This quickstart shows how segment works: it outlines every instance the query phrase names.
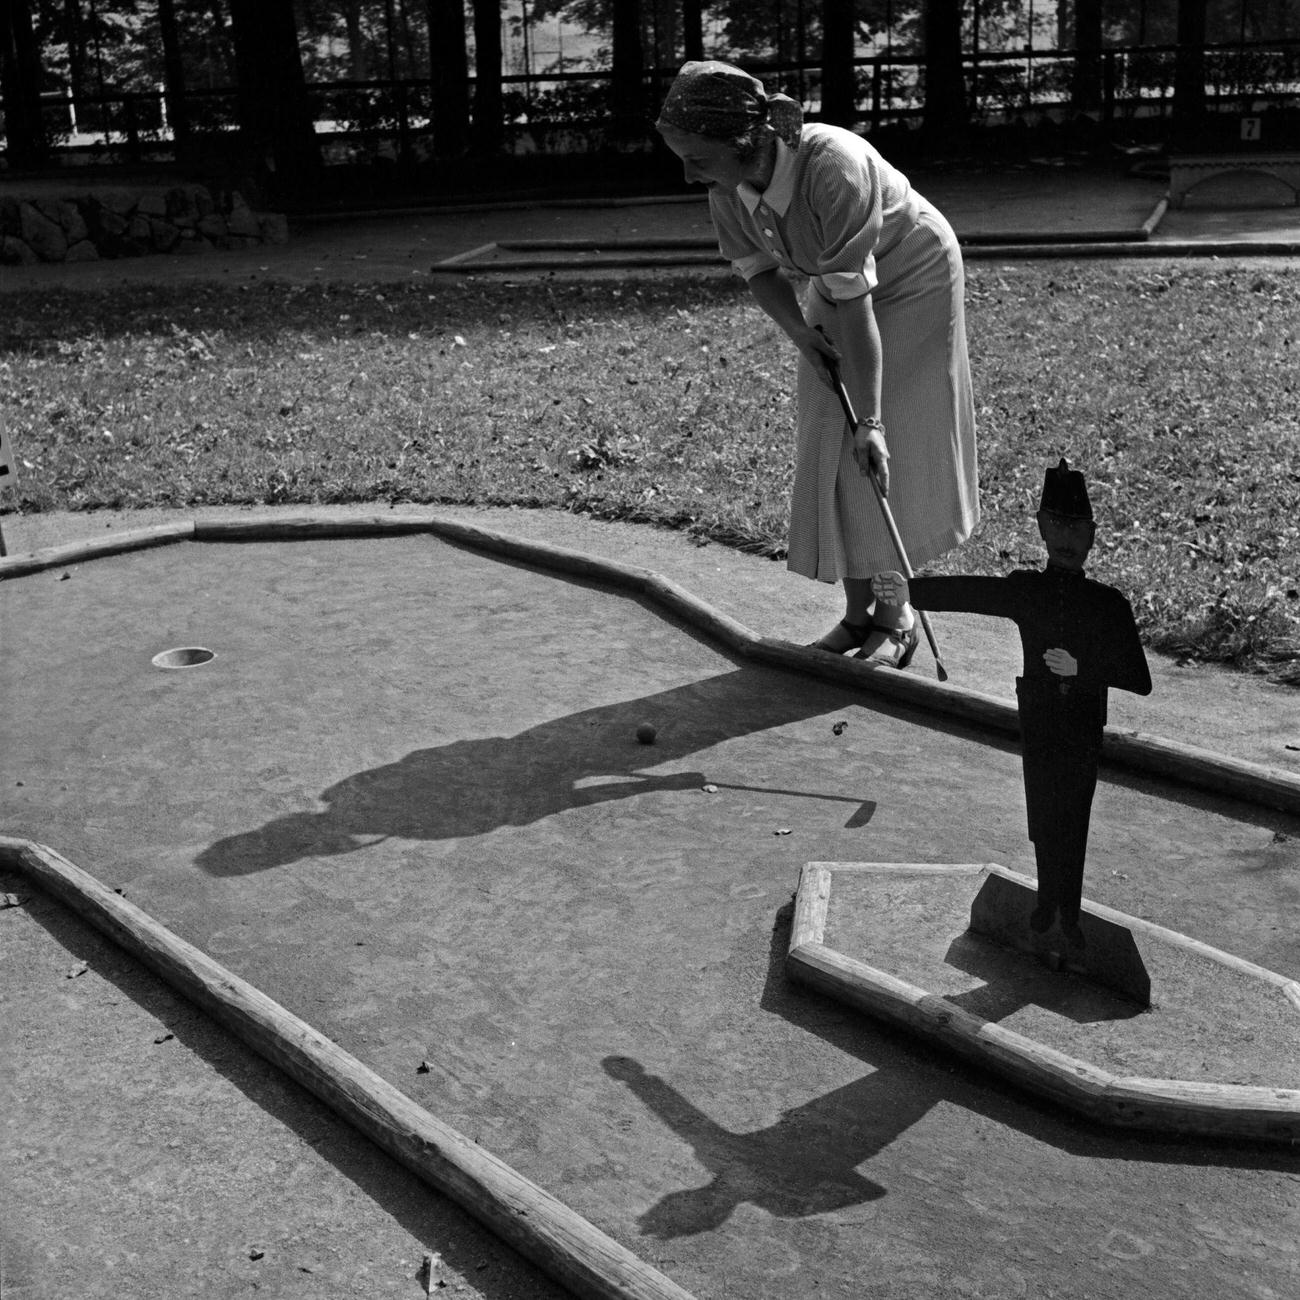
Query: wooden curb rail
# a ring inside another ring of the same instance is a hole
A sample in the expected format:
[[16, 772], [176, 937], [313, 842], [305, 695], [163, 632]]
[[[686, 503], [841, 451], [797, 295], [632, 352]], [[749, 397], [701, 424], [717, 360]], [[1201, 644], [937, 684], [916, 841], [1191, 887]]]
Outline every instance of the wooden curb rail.
[[[616, 586], [642, 596], [712, 636], [744, 658], [862, 690], [1012, 738], [1020, 733], [1016, 706], [980, 692], [762, 636], [655, 571], [543, 542], [526, 540], [434, 514], [343, 517], [313, 514], [286, 518], [277, 516], [177, 522], [0, 559], [0, 581], [100, 557], [183, 540], [224, 543], [362, 538], [429, 533], [477, 550], [547, 569]], [[1300, 776], [1155, 735], [1106, 726], [1102, 757], [1117, 767], [1287, 813], [1300, 814]]]
[[455, 1129], [444, 1124], [341, 1047], [56, 852], [26, 840], [0, 836], [0, 865], [19, 871], [68, 906], [309, 1091], [429, 1185], [454, 1200], [551, 1277], [584, 1300], [693, 1300], [691, 1295], [572, 1210]]

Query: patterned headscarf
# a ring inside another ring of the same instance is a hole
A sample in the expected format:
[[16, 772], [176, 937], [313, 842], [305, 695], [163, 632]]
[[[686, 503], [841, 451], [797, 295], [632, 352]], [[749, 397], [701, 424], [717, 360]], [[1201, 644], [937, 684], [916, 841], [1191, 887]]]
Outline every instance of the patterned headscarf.
[[796, 101], [782, 94], [767, 95], [761, 82], [743, 70], [718, 61], [691, 61], [683, 65], [665, 99], [657, 125], [717, 140], [732, 141], [744, 136], [756, 125], [767, 122], [790, 148], [797, 148], [803, 123], [802, 109]]

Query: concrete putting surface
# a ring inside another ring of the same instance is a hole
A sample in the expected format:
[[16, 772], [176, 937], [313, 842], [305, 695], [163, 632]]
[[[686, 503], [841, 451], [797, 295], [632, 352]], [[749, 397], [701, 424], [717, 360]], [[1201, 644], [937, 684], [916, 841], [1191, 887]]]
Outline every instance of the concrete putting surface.
[[[783, 972], [793, 890], [807, 861], [996, 861], [1032, 874], [1015, 746], [853, 690], [744, 661], [629, 595], [423, 536], [282, 543], [188, 544], [111, 557], [4, 582], [4, 832], [49, 845], [315, 1027], [443, 1121], [475, 1140], [693, 1294], [723, 1298], [771, 1293], [833, 1296], [1288, 1295], [1300, 1279], [1300, 1162], [1290, 1150], [1106, 1134], [788, 984]], [[1095, 802], [1088, 894], [1294, 977], [1300, 825], [1290, 816], [1106, 771]], [[197, 646], [216, 656], [193, 668], [155, 668], [158, 653]], [[66, 1173], [58, 1158], [28, 1171], [27, 1189]]]

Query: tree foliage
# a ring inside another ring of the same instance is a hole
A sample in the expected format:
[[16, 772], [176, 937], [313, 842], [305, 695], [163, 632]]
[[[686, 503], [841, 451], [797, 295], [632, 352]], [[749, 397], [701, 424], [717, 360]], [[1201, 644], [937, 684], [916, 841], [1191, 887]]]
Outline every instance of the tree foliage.
[[[598, 37], [592, 62], [610, 67], [616, 14], [634, 10], [644, 65], [670, 69], [687, 56], [687, 32], [698, 20], [703, 53], [753, 63], [823, 62], [824, 0], [648, 0], [266, 0], [271, 9], [291, 3], [305, 75], [310, 82], [429, 77], [436, 50], [454, 30], [465, 34], [472, 12], [479, 30], [496, 15], [517, 30], [526, 18], [530, 27], [558, 19]], [[161, 13], [172, 10], [184, 80], [191, 89], [232, 88], [236, 75], [230, 0], [4, 0], [6, 15], [27, 14], [41, 58], [41, 91], [67, 91], [78, 97], [155, 90], [167, 81]], [[1178, 42], [1180, 11], [1201, 9], [1205, 42], [1222, 44], [1300, 37], [1300, 0], [1059, 0], [1060, 22], [1054, 25], [1053, 0], [1036, 0], [1035, 47], [1045, 50], [1054, 45], [1104, 47]], [[853, 39], [858, 53], [888, 45], [897, 54], [916, 54], [924, 50], [926, 23], [959, 24], [961, 48], [991, 51], [1024, 45], [1031, 0], [838, 0], [852, 12]], [[453, 2], [459, 13], [447, 21]]]

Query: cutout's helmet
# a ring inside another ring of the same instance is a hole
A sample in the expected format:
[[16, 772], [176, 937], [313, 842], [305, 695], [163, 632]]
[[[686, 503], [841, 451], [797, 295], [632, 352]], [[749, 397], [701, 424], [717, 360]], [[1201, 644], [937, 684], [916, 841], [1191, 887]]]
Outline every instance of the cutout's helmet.
[[1068, 519], [1093, 520], [1093, 514], [1082, 472], [1069, 469], [1066, 459], [1062, 457], [1056, 467], [1049, 467], [1046, 471], [1039, 509]]

